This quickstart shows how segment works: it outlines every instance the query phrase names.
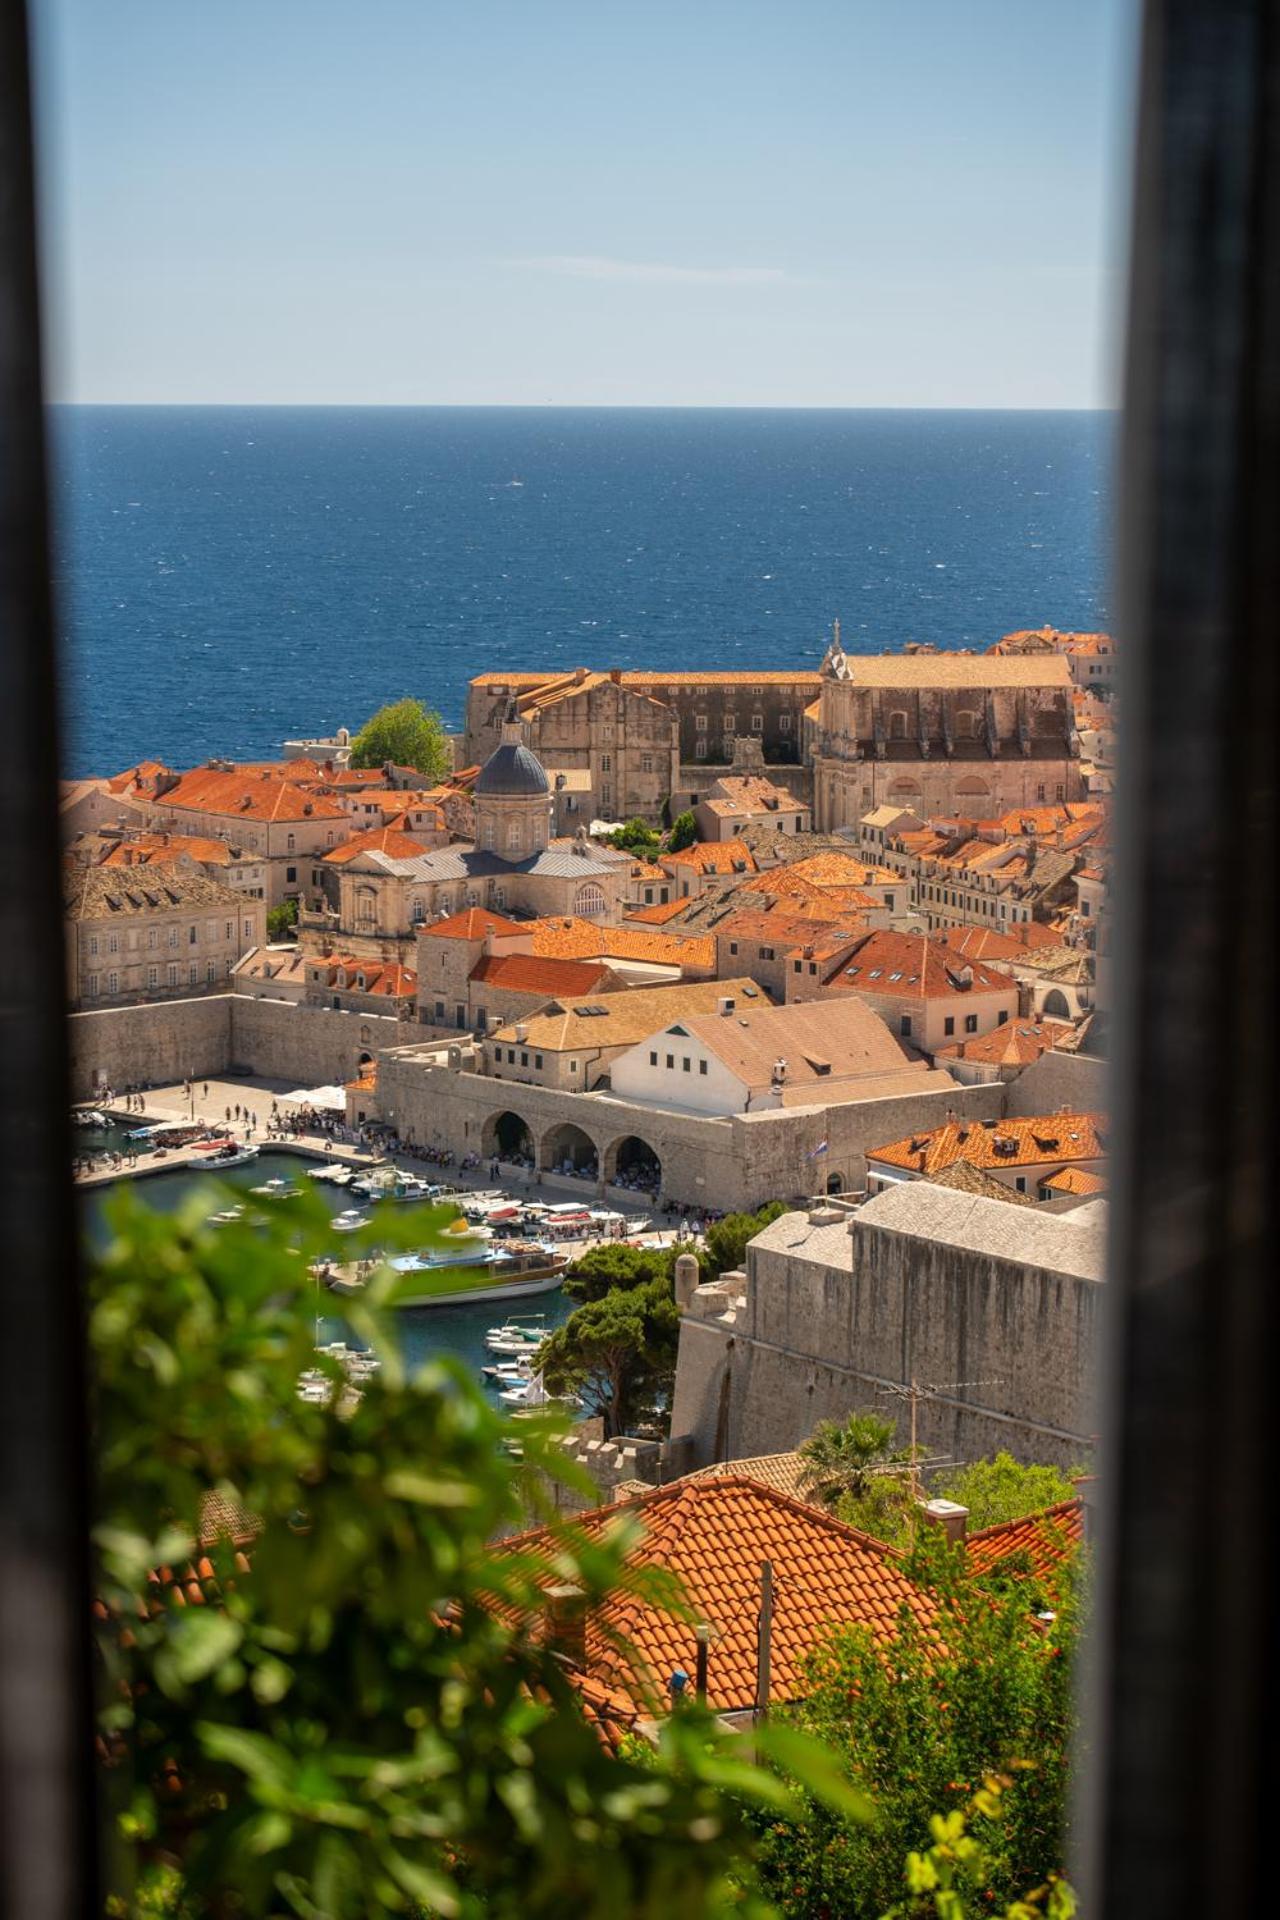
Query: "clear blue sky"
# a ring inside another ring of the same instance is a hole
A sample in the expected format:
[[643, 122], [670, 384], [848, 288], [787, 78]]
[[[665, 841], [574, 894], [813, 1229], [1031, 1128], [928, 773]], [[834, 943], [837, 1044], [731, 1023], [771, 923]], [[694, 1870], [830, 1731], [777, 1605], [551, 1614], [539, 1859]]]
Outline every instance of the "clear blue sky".
[[1081, 407], [1110, 404], [1128, 147], [1132, 0], [338, 0], [42, 0], [39, 76], [51, 396], [84, 401]]

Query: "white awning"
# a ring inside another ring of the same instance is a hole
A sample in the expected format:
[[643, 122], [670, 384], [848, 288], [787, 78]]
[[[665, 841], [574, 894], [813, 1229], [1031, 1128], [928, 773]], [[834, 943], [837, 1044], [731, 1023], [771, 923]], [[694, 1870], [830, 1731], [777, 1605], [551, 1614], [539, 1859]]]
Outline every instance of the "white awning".
[[298, 1089], [276, 1096], [278, 1105], [345, 1112], [345, 1089], [335, 1084], [308, 1089]]

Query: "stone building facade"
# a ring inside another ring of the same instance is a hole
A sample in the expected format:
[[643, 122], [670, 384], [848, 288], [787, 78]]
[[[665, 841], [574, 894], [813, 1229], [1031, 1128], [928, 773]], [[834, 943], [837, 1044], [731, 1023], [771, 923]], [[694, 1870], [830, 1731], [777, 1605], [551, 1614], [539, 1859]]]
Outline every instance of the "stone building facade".
[[602, 817], [657, 819], [665, 802], [686, 785], [680, 767], [731, 766], [737, 738], [743, 734], [758, 742], [764, 764], [798, 768], [803, 758], [804, 712], [819, 692], [819, 675], [812, 671], [679, 672], [669, 673], [614, 670], [602, 674], [580, 669], [566, 675], [488, 673], [470, 682], [463, 752], [468, 760], [481, 762], [497, 744], [508, 701], [514, 698], [533, 750], [548, 769], [588, 771], [594, 805]]
[[827, 1207], [782, 1216], [749, 1244], [746, 1273], [695, 1290], [682, 1321], [671, 1439], [694, 1464], [793, 1450], [824, 1417], [842, 1422], [854, 1411], [872, 1406], [898, 1412], [898, 1440], [907, 1440], [911, 1383], [925, 1387], [917, 1401], [918, 1439], [928, 1449], [960, 1462], [1007, 1450], [1022, 1461], [1071, 1465], [1087, 1455], [1096, 1437], [1096, 1392], [1105, 1254], [1105, 1204], [1052, 1215], [924, 1183], [882, 1194], [849, 1214]]
[[881, 805], [908, 808], [921, 817], [956, 815], [989, 819], [1013, 808], [1082, 798], [1070, 665], [1064, 655], [1010, 656], [923, 652], [866, 656], [845, 655], [836, 643], [823, 663], [814, 752], [815, 826], [819, 832], [858, 827], [864, 816]]
[[71, 868], [64, 879], [68, 1002], [72, 1009], [105, 1007], [224, 991], [229, 973], [242, 954], [265, 941], [265, 902], [249, 898], [200, 871], [190, 862], [140, 870], [101, 866]]

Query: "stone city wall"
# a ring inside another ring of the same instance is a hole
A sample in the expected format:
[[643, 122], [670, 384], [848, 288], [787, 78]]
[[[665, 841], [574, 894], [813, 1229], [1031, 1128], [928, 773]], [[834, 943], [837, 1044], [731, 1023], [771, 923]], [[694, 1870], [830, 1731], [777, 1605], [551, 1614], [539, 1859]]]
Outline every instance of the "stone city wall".
[[[773, 1198], [790, 1198], [823, 1189], [834, 1176], [846, 1192], [865, 1185], [866, 1151], [916, 1130], [943, 1124], [949, 1111], [976, 1119], [1003, 1113], [1001, 1086], [953, 1087], [933, 1093], [815, 1108], [720, 1116], [683, 1113], [599, 1093], [584, 1095], [494, 1078], [431, 1063], [414, 1047], [382, 1054], [379, 1066], [379, 1111], [406, 1139], [489, 1156], [498, 1150], [497, 1122], [504, 1113], [515, 1114], [528, 1128], [537, 1165], [547, 1171], [561, 1160], [577, 1129], [593, 1144], [606, 1186], [612, 1181], [621, 1143], [631, 1136], [645, 1143], [662, 1164], [662, 1199], [725, 1210], [755, 1207]], [[458, 1049], [463, 1062], [471, 1050]]]
[[919, 1443], [951, 1460], [968, 1461], [1006, 1449], [1020, 1460], [1069, 1466], [1087, 1457], [1096, 1431], [1095, 1378], [1102, 1294], [1098, 1281], [1070, 1277], [981, 1252], [885, 1231], [854, 1219], [853, 1272], [752, 1246], [745, 1294], [733, 1320], [719, 1319], [724, 1302], [696, 1297], [682, 1327], [672, 1433], [689, 1440], [696, 1465], [794, 1449], [823, 1418], [841, 1421], [862, 1408], [896, 1416], [899, 1442], [909, 1438], [910, 1409], [900, 1391], [914, 1378], [937, 1389], [917, 1405]]
[[90, 1099], [100, 1086], [168, 1085], [182, 1080], [253, 1074], [294, 1081], [304, 1086], [340, 1083], [357, 1076], [362, 1053], [372, 1056], [405, 1033], [404, 1024], [394, 1018], [298, 1005], [288, 1002], [225, 994], [70, 1015], [72, 1094], [74, 1099]]
[[1107, 1063], [1092, 1056], [1049, 1050], [1007, 1085], [1007, 1112], [1013, 1116], [1032, 1116], [1046, 1114], [1065, 1108], [1073, 1112], [1106, 1112], [1109, 1104]]

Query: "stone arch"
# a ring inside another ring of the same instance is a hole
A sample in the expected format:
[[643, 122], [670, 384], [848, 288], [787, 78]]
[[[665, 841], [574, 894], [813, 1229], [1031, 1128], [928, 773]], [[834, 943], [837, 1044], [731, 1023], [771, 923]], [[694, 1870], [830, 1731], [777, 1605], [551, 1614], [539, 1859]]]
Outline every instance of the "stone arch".
[[640, 1136], [631, 1134], [618, 1138], [608, 1149], [603, 1160], [606, 1183], [656, 1195], [660, 1191], [662, 1180], [662, 1158], [651, 1143]]
[[907, 802], [920, 796], [921, 790], [919, 782], [908, 776], [900, 776], [890, 782], [888, 791], [890, 800], [901, 802]]
[[549, 1128], [544, 1136], [538, 1162], [546, 1171], [593, 1180], [598, 1179], [600, 1158], [598, 1145], [583, 1128], [571, 1122], [564, 1122]]
[[374, 1064], [374, 1055], [365, 1047], [360, 1050], [358, 1058], [358, 1066], [363, 1069]]
[[596, 882], [588, 882], [578, 888], [574, 896], [573, 913], [578, 917], [589, 918], [601, 916], [607, 911], [607, 901], [603, 890]]
[[1044, 1017], [1068, 1020], [1072, 1019], [1072, 1012], [1067, 997], [1060, 988], [1054, 987], [1045, 994], [1040, 1011]]
[[908, 725], [908, 716], [905, 710], [894, 710], [888, 716], [888, 737], [895, 741], [903, 741], [907, 739]]
[[839, 1173], [833, 1173], [828, 1176], [826, 1183], [826, 1193], [833, 1196], [837, 1196], [843, 1193], [843, 1179]]
[[970, 775], [957, 780], [955, 787], [955, 795], [986, 800], [991, 799], [991, 789], [988, 782], [976, 775]]
[[481, 1129], [481, 1150], [486, 1158], [497, 1157], [506, 1161], [526, 1161], [533, 1163], [535, 1159], [535, 1142], [531, 1128], [523, 1116], [511, 1109], [502, 1109], [490, 1115], [484, 1122]]
[[955, 717], [955, 735], [958, 740], [972, 741], [978, 737], [980, 716], [972, 710], [959, 710]]
[[357, 926], [375, 926], [377, 921], [377, 907], [378, 897], [376, 888], [366, 885], [357, 885], [355, 892], [355, 920]]

